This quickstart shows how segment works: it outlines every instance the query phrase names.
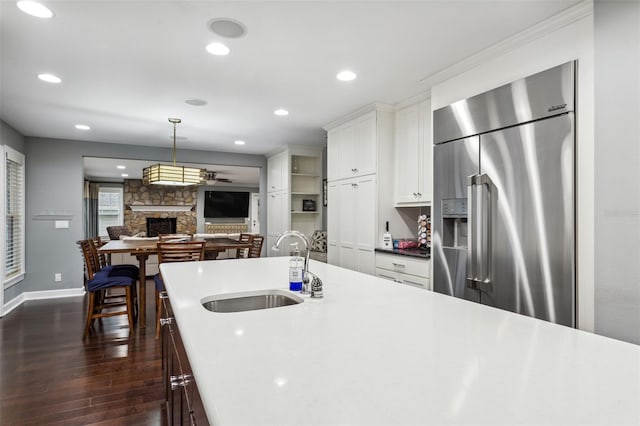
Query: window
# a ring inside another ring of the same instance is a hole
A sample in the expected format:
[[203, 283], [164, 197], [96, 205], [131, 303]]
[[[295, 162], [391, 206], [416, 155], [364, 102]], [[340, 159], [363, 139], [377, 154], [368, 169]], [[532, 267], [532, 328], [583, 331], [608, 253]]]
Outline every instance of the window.
[[105, 236], [107, 235], [106, 227], [110, 226], [116, 226], [123, 225], [123, 191], [122, 187], [110, 187], [100, 185], [98, 195], [98, 235]]
[[4, 254], [4, 288], [8, 287], [23, 279], [25, 268], [25, 222], [24, 155], [5, 145], [4, 150], [4, 164], [5, 196], [3, 213], [5, 237]]

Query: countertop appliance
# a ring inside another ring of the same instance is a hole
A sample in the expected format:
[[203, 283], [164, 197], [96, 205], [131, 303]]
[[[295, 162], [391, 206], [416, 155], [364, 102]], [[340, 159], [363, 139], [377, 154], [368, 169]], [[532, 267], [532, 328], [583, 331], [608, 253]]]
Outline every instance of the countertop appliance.
[[577, 62], [569, 62], [434, 111], [434, 199], [432, 222], [433, 287], [435, 291], [560, 324], [575, 327], [575, 77]]

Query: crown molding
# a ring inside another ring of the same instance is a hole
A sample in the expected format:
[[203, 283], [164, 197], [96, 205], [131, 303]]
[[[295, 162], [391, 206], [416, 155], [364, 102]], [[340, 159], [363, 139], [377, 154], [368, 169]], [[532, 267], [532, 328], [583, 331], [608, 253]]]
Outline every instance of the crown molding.
[[373, 111], [390, 112], [395, 112], [395, 106], [383, 103], [372, 103], [341, 117], [340, 118], [329, 123], [322, 127], [324, 130], [329, 131], [347, 122], [357, 118], [365, 114], [369, 113]]
[[481, 51], [458, 62], [448, 67], [434, 73], [420, 80], [420, 82], [430, 88], [465, 72], [477, 66], [496, 58], [525, 44], [545, 36], [551, 33], [589, 16], [593, 16], [593, 0], [583, 0], [583, 1], [547, 19]]
[[430, 100], [431, 96], [430, 91], [426, 91], [428, 92], [423, 92], [405, 99], [399, 102], [394, 105], [394, 109], [396, 112], [400, 110], [405, 108], [427, 100]]

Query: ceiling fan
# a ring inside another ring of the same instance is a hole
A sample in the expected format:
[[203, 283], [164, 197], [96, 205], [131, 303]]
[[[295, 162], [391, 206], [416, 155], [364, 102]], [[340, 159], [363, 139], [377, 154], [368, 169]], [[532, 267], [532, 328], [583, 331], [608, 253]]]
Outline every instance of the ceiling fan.
[[206, 180], [208, 181], [219, 182], [228, 183], [232, 183], [232, 180], [227, 178], [217, 177], [218, 173], [219, 172], [206, 170]]

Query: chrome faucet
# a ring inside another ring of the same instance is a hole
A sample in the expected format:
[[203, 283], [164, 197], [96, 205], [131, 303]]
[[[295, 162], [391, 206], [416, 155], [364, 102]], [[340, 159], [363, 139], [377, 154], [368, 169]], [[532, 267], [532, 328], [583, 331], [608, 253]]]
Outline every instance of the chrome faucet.
[[[294, 230], [284, 232], [280, 235], [278, 237], [272, 248], [274, 251], [279, 251], [278, 247], [284, 238], [289, 237], [298, 237], [304, 244], [306, 251], [303, 270], [303, 281], [302, 294], [311, 294], [311, 297], [318, 298], [322, 298], [323, 296], [322, 282], [318, 276], [310, 272], [308, 269], [310, 250], [310, 244], [308, 238], [301, 232]], [[309, 277], [312, 277], [311, 282]]]

